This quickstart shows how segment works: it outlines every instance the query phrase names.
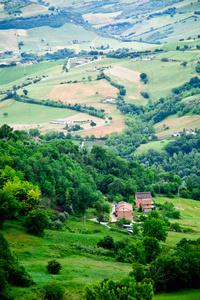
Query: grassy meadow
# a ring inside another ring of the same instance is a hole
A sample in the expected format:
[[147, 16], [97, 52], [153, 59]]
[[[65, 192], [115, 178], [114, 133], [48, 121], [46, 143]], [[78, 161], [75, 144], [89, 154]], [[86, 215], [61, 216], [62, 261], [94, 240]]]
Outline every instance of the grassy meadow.
[[139, 154], [143, 153], [150, 149], [153, 149], [159, 151], [159, 152], [164, 151], [164, 147], [168, 142], [169, 144], [170, 140], [160, 140], [158, 141], [153, 141], [149, 142], [146, 144], [142, 144], [136, 149], [135, 153], [136, 155]]
[[[78, 219], [75, 221], [69, 221], [67, 225], [74, 230], [70, 233], [68, 230], [56, 231], [49, 230], [45, 231], [45, 236], [41, 238], [29, 235], [22, 231], [22, 227], [9, 221], [5, 227], [4, 233], [7, 240], [8, 240], [12, 249], [22, 265], [23, 264], [36, 283], [36, 288], [40, 287], [45, 283], [52, 280], [61, 281], [64, 287], [69, 291], [73, 293], [79, 293], [83, 291], [86, 284], [90, 284], [107, 278], [117, 280], [127, 275], [132, 269], [131, 264], [127, 264], [116, 262], [111, 258], [95, 255], [91, 255], [76, 249], [76, 245], [80, 245], [86, 249], [95, 247], [99, 239], [110, 233], [109, 228], [87, 220], [86, 225], [87, 230], [91, 230], [91, 233], [86, 235], [80, 232], [84, 229], [84, 222]], [[58, 259], [63, 266], [62, 271], [57, 275], [52, 275], [48, 273], [45, 267], [50, 259]], [[33, 298], [35, 287], [32, 287], [27, 289], [16, 289], [18, 297], [17, 299], [24, 299], [23, 291], [28, 292]], [[122, 234], [116, 232], [112, 232], [112, 236], [116, 240], [123, 238]], [[100, 231], [97, 233], [92, 233], [95, 230]], [[22, 297], [20, 297], [20, 292], [22, 293]]]
[[171, 293], [165, 294], [165, 293], [153, 296], [153, 300], [186, 300], [199, 300], [200, 296], [200, 290], [182, 290], [182, 291]]
[[[78, 113], [72, 110], [44, 106], [40, 105], [24, 103], [19, 102], [9, 99], [5, 101], [0, 103], [0, 124], [6, 123], [12, 126], [23, 129], [23, 126], [37, 126], [41, 127], [46, 126], [51, 128], [51, 124], [49, 124], [53, 119], [68, 118]], [[2, 114], [6, 113], [9, 115], [5, 116]], [[59, 131], [59, 126], [58, 129]]]
[[193, 61], [198, 59], [200, 55], [200, 50], [199, 52], [189, 51], [169, 51], [169, 52], [162, 54], [164, 53], [160, 53], [155, 56], [156, 59], [162, 59], [164, 57], [168, 58], [170, 60], [175, 60], [182, 61], [193, 62]]
[[168, 234], [167, 239], [165, 244], [170, 247], [175, 247], [176, 244], [183, 238], [191, 239], [192, 240], [200, 238], [200, 221], [199, 217], [200, 211], [200, 202], [195, 200], [187, 199], [176, 196], [174, 197], [176, 198], [169, 199], [171, 198], [163, 197], [155, 197], [155, 203], [160, 203], [162, 204], [167, 201], [173, 203], [176, 209], [180, 210], [181, 212], [181, 219], [175, 220], [177, 219], [169, 219], [171, 223], [178, 222], [183, 228], [191, 228], [196, 232], [194, 233], [188, 233], [169, 231]]
[[24, 75], [24, 66], [17, 66], [6, 68], [2, 68], [0, 71], [0, 81], [1, 89], [4, 89], [3, 85], [7, 85], [5, 87], [11, 86], [16, 83], [17, 84], [19, 80], [26, 80], [27, 77], [32, 77], [35, 79], [36, 76], [47, 75], [48, 75], [47, 71], [52, 73], [53, 70], [56, 66], [59, 70], [59, 74], [61, 71], [61, 66], [58, 65], [64, 61], [58, 61], [60, 62], [54, 61], [48, 62], [44, 61], [46, 62], [35, 63], [37, 64], [26, 65], [25, 68], [26, 75]]
[[[146, 73], [148, 77], [149, 81], [144, 87], [144, 91], [149, 93], [150, 97], [153, 101], [157, 100], [161, 97], [165, 97], [170, 94], [172, 88], [182, 85], [184, 83], [194, 76], [193, 74], [194, 70], [194, 65], [189, 64], [185, 67], [181, 66], [179, 62], [165, 62], [154, 60], [150, 61], [140, 61], [129, 63], [125, 65], [128, 69], [135, 70]], [[166, 53], [163, 53], [164, 58]]]
[[[61, 282], [68, 292], [77, 295], [77, 299], [82, 299], [82, 293], [86, 284], [91, 284], [97, 281], [101, 281], [106, 278], [116, 280], [128, 275], [132, 268], [131, 264], [116, 262], [112, 257], [89, 254], [89, 250], [94, 249], [98, 241], [106, 235], [110, 235], [117, 241], [127, 238], [132, 238], [131, 235], [116, 231], [112, 231], [107, 227], [89, 220], [93, 212], [89, 210], [87, 216], [85, 225], [84, 220], [72, 217], [67, 221], [66, 226], [61, 230], [45, 230], [45, 237], [39, 237], [27, 234], [23, 230], [21, 225], [15, 221], [7, 221], [2, 232], [8, 241], [11, 249], [19, 260], [20, 264], [24, 265], [36, 284], [28, 288], [13, 288], [13, 294], [20, 300], [24, 299], [29, 300], [33, 299], [36, 295], [36, 290], [48, 281], [55, 280]], [[197, 233], [181, 233], [169, 231], [166, 243], [169, 248], [174, 248], [177, 242], [184, 237], [188, 239], [196, 239], [200, 237], [200, 222], [199, 218], [200, 208], [200, 202], [198, 201], [180, 198], [180, 206], [178, 197], [171, 199], [164, 197], [155, 197], [155, 203], [163, 203], [166, 201], [172, 202], [178, 210], [181, 206], [182, 219], [177, 220], [183, 228], [192, 228]], [[153, 299], [157, 300], [174, 299], [197, 299], [200, 294], [199, 290], [185, 290], [175, 293], [155, 295]], [[46, 268], [47, 262], [52, 259], [58, 259], [62, 266], [62, 271], [56, 275], [52, 275], [47, 272]], [[88, 232], [84, 235], [84, 227]], [[169, 221], [174, 222], [174, 218]], [[81, 252], [80, 248], [84, 249]]]
[[89, 42], [97, 36], [94, 33], [84, 29], [80, 26], [74, 25], [76, 24], [67, 23], [62, 26], [57, 28], [52, 28], [48, 26], [38, 27], [26, 30], [26, 35], [19, 37], [19, 41], [23, 41], [24, 45], [22, 48], [23, 51], [34, 50], [39, 50], [41, 51], [48, 47], [53, 48], [54, 51], [61, 48], [68, 48], [68, 42], [72, 42], [74, 40]]

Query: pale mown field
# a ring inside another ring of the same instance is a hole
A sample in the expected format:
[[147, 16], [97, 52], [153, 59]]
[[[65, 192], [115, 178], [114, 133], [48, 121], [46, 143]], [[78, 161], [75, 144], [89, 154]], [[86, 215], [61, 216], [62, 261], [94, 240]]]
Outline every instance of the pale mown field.
[[82, 104], [91, 103], [95, 103], [100, 101], [103, 100], [108, 97], [112, 97], [116, 98], [118, 90], [114, 87], [110, 85], [107, 81], [103, 80], [100, 81], [90, 82], [75, 83], [59, 85], [54, 87], [53, 88], [48, 97], [52, 100], [60, 100], [65, 103], [69, 103], [73, 104], [78, 103]]
[[[157, 123], [154, 127], [156, 131], [156, 135], [160, 138], [170, 136], [175, 132], [179, 132], [183, 131], [184, 127], [186, 129], [192, 129], [199, 128], [200, 126], [200, 117], [199, 115], [185, 116], [178, 118], [177, 115], [175, 115], [167, 118], [163, 121], [159, 123]], [[164, 126], [168, 127], [169, 125], [169, 129], [168, 130], [164, 130]]]

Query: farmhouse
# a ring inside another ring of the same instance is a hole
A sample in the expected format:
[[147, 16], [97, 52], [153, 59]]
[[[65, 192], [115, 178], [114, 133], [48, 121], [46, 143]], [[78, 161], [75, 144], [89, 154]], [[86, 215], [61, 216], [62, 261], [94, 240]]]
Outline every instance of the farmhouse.
[[115, 98], [111, 98], [109, 97], [104, 100], [103, 99], [103, 103], [115, 103]]
[[117, 218], [121, 218], [124, 217], [128, 219], [131, 219], [132, 221], [132, 214], [133, 210], [132, 205], [124, 201], [119, 202], [116, 206], [115, 204], [115, 213]]
[[72, 120], [58, 119], [51, 121], [51, 123], [56, 124], [66, 125], [67, 124], [71, 124], [75, 121]]
[[175, 137], [180, 136], [180, 133], [178, 132], [174, 132], [173, 135]]
[[152, 210], [153, 208], [152, 196], [150, 192], [139, 192], [135, 194], [135, 199], [136, 209], [139, 209], [141, 205], [143, 212], [148, 212]]
[[90, 60], [82, 59], [80, 59], [76, 61], [76, 64], [80, 64], [78, 65], [84, 64], [90, 62]]
[[139, 61], [141, 59], [139, 58], [134, 58], [130, 60], [129, 63]]
[[193, 135], [197, 134], [192, 130], [188, 129], [186, 129], [185, 132], [186, 135], [192, 134]]
[[90, 72], [94, 72], [98, 70], [95, 68], [88, 68], [87, 71]]

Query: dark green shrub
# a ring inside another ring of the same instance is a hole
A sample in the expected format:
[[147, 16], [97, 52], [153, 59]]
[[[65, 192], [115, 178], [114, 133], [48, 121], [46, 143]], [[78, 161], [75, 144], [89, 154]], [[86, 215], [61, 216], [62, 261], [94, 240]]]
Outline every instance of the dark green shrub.
[[114, 239], [110, 236], [109, 235], [105, 236], [102, 240], [101, 238], [100, 240], [97, 244], [98, 247], [100, 247], [108, 249], [113, 249], [114, 245]]
[[64, 299], [65, 289], [60, 284], [55, 281], [52, 281], [45, 284], [42, 289], [42, 299], [49, 300], [60, 300]]
[[27, 287], [33, 284], [34, 283], [31, 278], [29, 274], [28, 274], [23, 266], [17, 266], [16, 268], [12, 269], [12, 270], [9, 275], [9, 281], [13, 286], [26, 287]]
[[63, 213], [65, 216], [66, 220], [69, 219], [69, 215], [65, 210]]
[[59, 220], [64, 223], [66, 220], [65, 214], [64, 213], [60, 213], [59, 216]]
[[58, 274], [59, 272], [62, 268], [61, 264], [57, 261], [56, 260], [53, 260], [49, 261], [47, 266], [46, 267], [49, 273], [54, 274]]
[[174, 211], [172, 214], [172, 217], [176, 219], [180, 219], [180, 211], [176, 210], [178, 211]]
[[43, 211], [39, 209], [35, 210], [32, 210], [25, 218], [23, 225], [25, 229], [26, 229], [28, 233], [32, 233], [40, 235], [42, 235], [45, 228], [47, 228], [49, 224], [48, 218], [46, 212]]
[[95, 229], [94, 228], [93, 233], [98, 233], [102, 231], [99, 229]]
[[57, 229], [61, 229], [63, 225], [63, 224], [60, 220], [56, 220], [54, 224], [54, 225]]
[[182, 229], [179, 223], [173, 223], [172, 225], [171, 223], [170, 230], [173, 230], [177, 232], [181, 232], [182, 230]]

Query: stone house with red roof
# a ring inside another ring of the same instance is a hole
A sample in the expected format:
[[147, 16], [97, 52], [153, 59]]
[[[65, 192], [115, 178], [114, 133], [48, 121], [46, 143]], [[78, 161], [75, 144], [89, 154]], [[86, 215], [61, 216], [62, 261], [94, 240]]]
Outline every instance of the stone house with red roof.
[[153, 205], [152, 196], [150, 192], [139, 192], [135, 194], [135, 199], [136, 209], [139, 209], [141, 205], [143, 212], [146, 212], [144, 213], [151, 211], [153, 209]]
[[116, 206], [115, 204], [115, 214], [117, 218], [121, 218], [126, 217], [124, 218], [128, 219], [132, 220], [132, 215], [133, 209], [132, 205], [124, 201], [119, 202]]

